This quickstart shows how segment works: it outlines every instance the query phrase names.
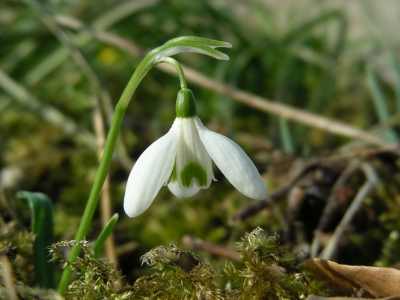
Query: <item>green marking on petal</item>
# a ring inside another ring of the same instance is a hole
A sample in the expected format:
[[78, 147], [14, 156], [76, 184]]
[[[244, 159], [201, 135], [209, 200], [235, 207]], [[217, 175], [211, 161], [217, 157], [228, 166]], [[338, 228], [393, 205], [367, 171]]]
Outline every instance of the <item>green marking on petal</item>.
[[186, 187], [190, 187], [192, 180], [193, 179], [197, 179], [198, 183], [200, 187], [205, 186], [207, 183], [207, 174], [205, 169], [199, 164], [195, 162], [191, 162], [184, 168], [183, 169], [180, 175], [181, 181], [182, 186]]
[[176, 161], [175, 161], [172, 172], [168, 181], [168, 183], [172, 183], [177, 181], [178, 180], [176, 168]]

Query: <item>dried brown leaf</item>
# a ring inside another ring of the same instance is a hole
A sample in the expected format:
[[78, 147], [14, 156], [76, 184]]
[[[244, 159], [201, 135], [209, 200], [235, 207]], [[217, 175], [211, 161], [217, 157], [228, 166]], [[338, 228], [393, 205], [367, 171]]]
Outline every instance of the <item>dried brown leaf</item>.
[[[339, 297], [321, 297], [313, 295], [309, 295], [306, 300], [348, 300], [352, 299], [363, 300], [371, 300], [375, 298], [357, 298]], [[375, 300], [400, 300], [400, 296], [393, 296], [395, 297], [381, 298]]]
[[[377, 298], [398, 296], [390, 299], [400, 299], [400, 270], [392, 268], [386, 268], [363, 266], [355, 266], [343, 265], [330, 261], [316, 258], [306, 261], [305, 266], [312, 269], [315, 275], [328, 282], [326, 283], [338, 291], [338, 295], [354, 294], [354, 292], [363, 291], [370, 295], [363, 295], [368, 297], [371, 296]], [[340, 300], [344, 298], [336, 298]]]

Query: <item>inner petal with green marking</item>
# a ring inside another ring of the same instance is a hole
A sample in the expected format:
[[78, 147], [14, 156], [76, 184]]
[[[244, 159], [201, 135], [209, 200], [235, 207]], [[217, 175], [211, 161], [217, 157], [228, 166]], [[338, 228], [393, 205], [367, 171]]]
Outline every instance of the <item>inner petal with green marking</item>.
[[204, 186], [207, 184], [207, 174], [205, 169], [200, 165], [196, 162], [191, 162], [185, 167], [183, 169], [180, 174], [180, 178], [182, 186], [186, 187], [190, 187], [193, 180], [194, 181], [195, 181], [199, 187]]
[[174, 168], [168, 182], [173, 182], [178, 181], [179, 187], [182, 189], [190, 189], [194, 184], [199, 188], [205, 189], [209, 187], [213, 178], [212, 163], [211, 159], [200, 139], [198, 131], [194, 122], [193, 118], [177, 118], [176, 121], [179, 127], [178, 142], [178, 149]]

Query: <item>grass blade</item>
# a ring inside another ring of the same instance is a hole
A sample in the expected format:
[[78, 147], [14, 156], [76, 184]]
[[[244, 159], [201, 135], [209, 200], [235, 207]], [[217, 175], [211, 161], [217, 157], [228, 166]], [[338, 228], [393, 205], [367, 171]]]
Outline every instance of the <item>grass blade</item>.
[[[390, 114], [380, 85], [375, 75], [370, 66], [366, 67], [366, 74], [368, 82], [369, 87], [372, 95], [373, 105], [374, 103], [376, 113], [378, 117], [380, 123], [386, 122], [389, 118]], [[397, 140], [397, 136], [393, 130], [387, 130], [384, 134], [386, 141], [390, 143], [395, 143]]]
[[95, 244], [93, 249], [95, 258], [96, 256], [97, 258], [106, 241], [109, 236], [114, 228], [119, 217], [118, 213], [117, 213], [113, 215], [100, 234]]
[[394, 84], [396, 100], [396, 109], [398, 113], [400, 110], [400, 67], [394, 55], [392, 53], [389, 57], [389, 61], [390, 67], [392, 71], [394, 78]]
[[292, 135], [290, 129], [288, 120], [282, 117], [279, 117], [279, 125], [280, 137], [282, 144], [284, 152], [288, 154], [294, 154], [294, 145]]

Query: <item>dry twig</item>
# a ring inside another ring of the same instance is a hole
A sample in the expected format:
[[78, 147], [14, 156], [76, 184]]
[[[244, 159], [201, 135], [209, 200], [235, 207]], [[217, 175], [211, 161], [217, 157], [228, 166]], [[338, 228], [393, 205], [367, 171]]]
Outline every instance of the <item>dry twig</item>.
[[183, 236], [182, 239], [182, 243], [187, 247], [191, 249], [208, 252], [209, 253], [219, 256], [239, 261], [240, 259], [239, 253], [233, 250], [220, 246], [209, 243], [202, 240], [191, 235], [186, 234], [188, 235]]
[[289, 179], [282, 185], [278, 188], [263, 201], [257, 202], [244, 208], [231, 217], [230, 222], [231, 225], [235, 224], [257, 213], [263, 209], [267, 207], [271, 206], [275, 203], [283, 199], [287, 193], [304, 174], [317, 167], [320, 163], [320, 159], [311, 159], [310, 161], [306, 162], [303, 166], [294, 168], [289, 172], [291, 174]]
[[316, 257], [319, 250], [320, 244], [320, 238], [323, 229], [330, 220], [333, 213], [337, 208], [338, 205], [337, 196], [338, 193], [348, 179], [359, 167], [361, 162], [358, 160], [352, 160], [349, 164], [344, 171], [343, 171], [333, 187], [329, 197], [326, 203], [315, 232], [311, 247], [311, 251], [310, 255], [312, 258]]
[[6, 291], [8, 295], [7, 299], [14, 300], [18, 300], [17, 294], [14, 283], [13, 278], [13, 274], [11, 265], [9, 260], [6, 254], [0, 253], [0, 263], [2, 270], [2, 274], [4, 279], [4, 283], [6, 288]]
[[338, 244], [341, 237], [345, 231], [352, 219], [355, 214], [359, 209], [362, 203], [371, 191], [375, 188], [379, 181], [379, 179], [373, 167], [367, 162], [363, 162], [361, 165], [361, 168], [364, 172], [367, 180], [360, 189], [356, 195], [350, 206], [346, 212], [338, 226], [336, 228], [331, 239], [327, 245], [319, 256], [324, 259], [330, 259], [335, 254], [335, 250], [338, 248]]
[[[313, 114], [306, 111], [295, 108], [260, 97], [228, 86], [204, 75], [188, 67], [183, 66], [186, 78], [190, 82], [212, 90], [218, 93], [225, 94], [237, 101], [265, 112], [270, 113], [317, 128], [321, 130], [358, 140], [374, 145], [382, 147], [392, 147], [380, 139], [364, 131], [331, 119]], [[86, 25], [82, 22], [73, 18], [65, 16], [56, 16], [55, 20], [62, 25], [67, 27], [84, 30], [91, 34], [100, 40], [113, 45], [134, 55], [139, 55], [147, 52], [128, 41], [111, 34], [100, 31]], [[156, 67], [165, 72], [174, 76], [178, 76], [175, 71], [174, 67], [167, 64], [160, 64]]]
[[[103, 154], [106, 137], [104, 129], [104, 122], [101, 113], [98, 100], [96, 96], [94, 96], [93, 123], [94, 128], [97, 139], [98, 147], [98, 157], [99, 162]], [[101, 194], [101, 220], [102, 228], [104, 228], [112, 216], [111, 196], [110, 189], [110, 180], [109, 173], [106, 177]], [[112, 232], [106, 241], [105, 246], [106, 253], [108, 261], [115, 263], [115, 268], [117, 268], [117, 262], [118, 262], [115, 250], [114, 234]]]

